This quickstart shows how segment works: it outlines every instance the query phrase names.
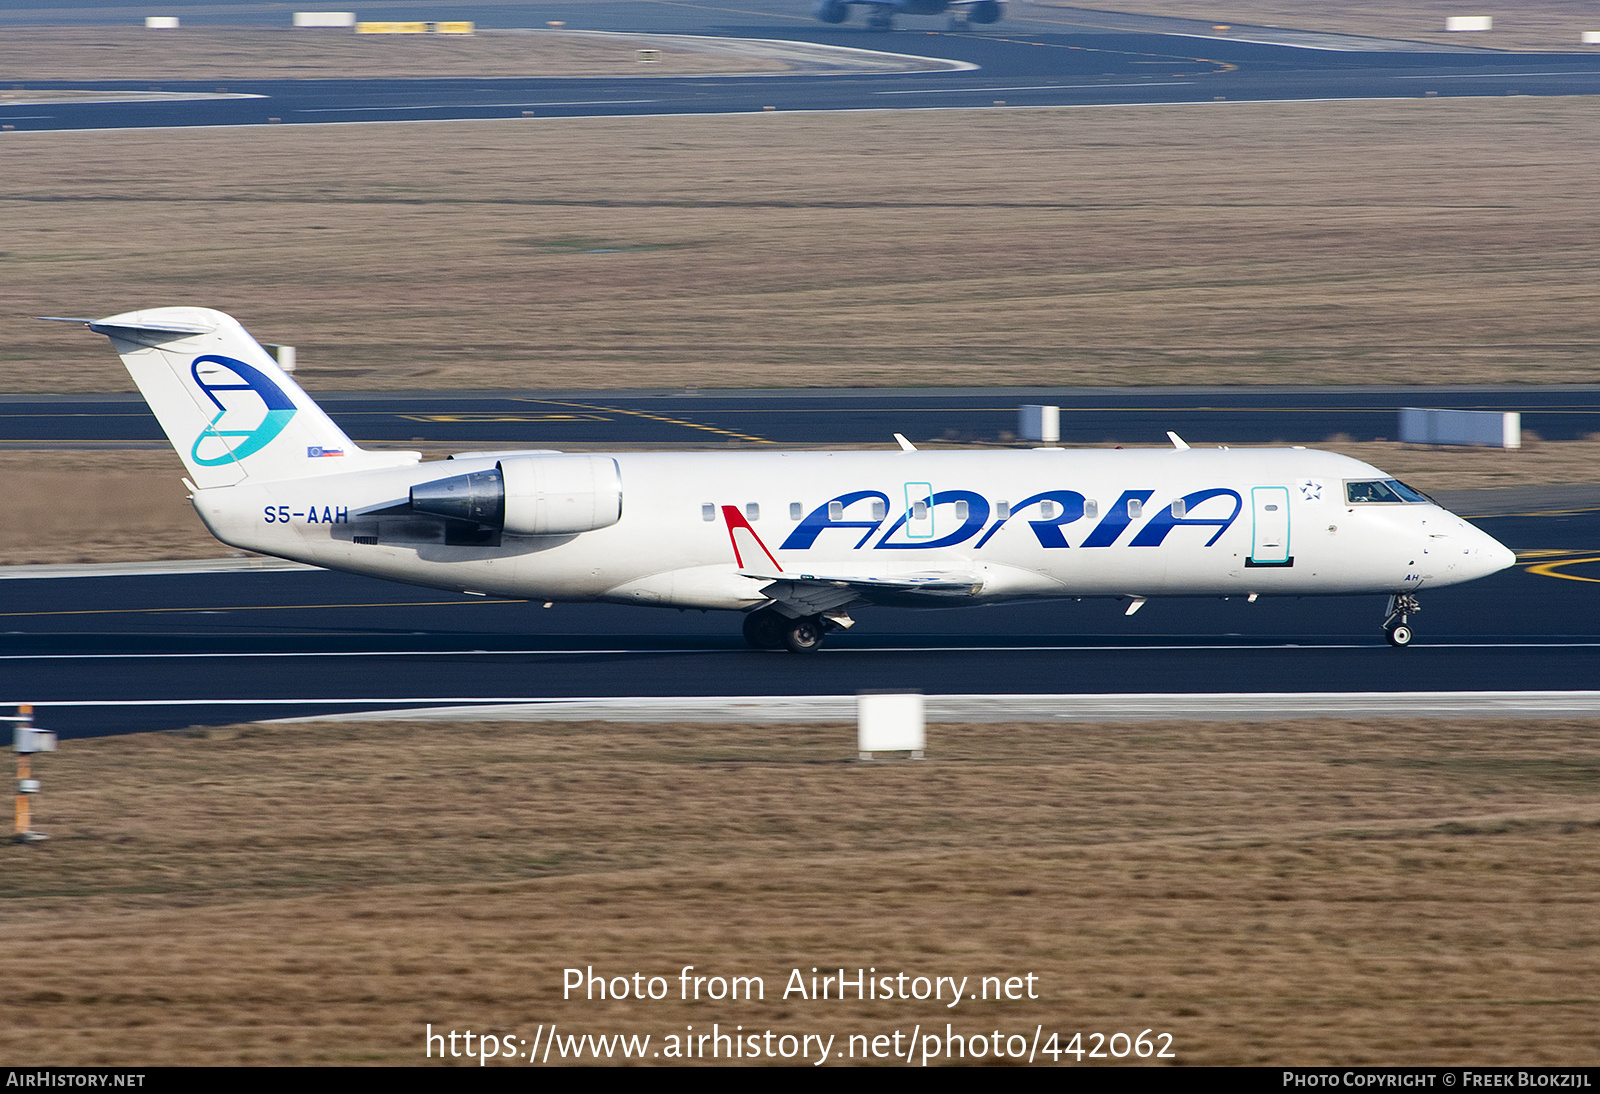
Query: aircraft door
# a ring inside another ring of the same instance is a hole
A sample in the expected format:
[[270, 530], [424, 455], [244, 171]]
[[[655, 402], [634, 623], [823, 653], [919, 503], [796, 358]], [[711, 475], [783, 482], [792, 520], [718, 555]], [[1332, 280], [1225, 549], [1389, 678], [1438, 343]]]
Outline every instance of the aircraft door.
[[930, 483], [919, 482], [904, 484], [906, 511], [905, 534], [910, 539], [929, 539], [935, 536], [934, 522], [933, 489]]
[[1289, 491], [1287, 487], [1257, 487], [1252, 489], [1253, 527], [1253, 541], [1250, 563], [1257, 566], [1291, 566], [1290, 540]]

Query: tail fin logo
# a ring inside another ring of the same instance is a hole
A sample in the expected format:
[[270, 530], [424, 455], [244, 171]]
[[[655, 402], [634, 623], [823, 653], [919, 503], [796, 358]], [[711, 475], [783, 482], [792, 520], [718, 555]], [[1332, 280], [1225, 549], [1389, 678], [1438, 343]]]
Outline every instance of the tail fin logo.
[[194, 463], [204, 466], [214, 466], [241, 460], [262, 449], [279, 435], [296, 413], [295, 404], [270, 378], [256, 368], [234, 358], [213, 354], [195, 357], [191, 370], [196, 384], [217, 408], [217, 413], [195, 440], [191, 452]]

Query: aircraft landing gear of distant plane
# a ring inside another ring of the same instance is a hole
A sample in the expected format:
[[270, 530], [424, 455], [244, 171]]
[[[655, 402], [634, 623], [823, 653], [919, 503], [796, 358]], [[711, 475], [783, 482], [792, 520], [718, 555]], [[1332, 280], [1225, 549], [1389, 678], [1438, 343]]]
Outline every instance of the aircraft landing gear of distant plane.
[[1387, 642], [1395, 648], [1404, 648], [1413, 641], [1413, 632], [1408, 623], [1409, 616], [1420, 612], [1420, 604], [1415, 596], [1401, 594], [1390, 597], [1388, 612], [1383, 628]]
[[949, 18], [947, 25], [947, 33], [967, 33], [971, 31], [971, 26], [969, 22], [965, 17], [955, 16], [954, 15]]
[[887, 10], [877, 9], [866, 19], [866, 25], [869, 29], [877, 31], [889, 31], [893, 29], [893, 17]]

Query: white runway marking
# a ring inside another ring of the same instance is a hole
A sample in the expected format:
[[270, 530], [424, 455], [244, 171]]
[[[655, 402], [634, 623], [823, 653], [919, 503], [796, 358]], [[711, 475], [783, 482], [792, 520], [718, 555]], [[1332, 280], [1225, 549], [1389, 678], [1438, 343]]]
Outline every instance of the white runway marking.
[[[1600, 715], [1600, 691], [1461, 692], [1160, 693], [927, 695], [926, 712], [929, 722], [996, 722], [1022, 719], [1058, 721], [1245, 720], [1262, 718], [1445, 717], [1567, 717]], [[856, 717], [857, 696], [848, 695], [548, 698], [532, 697], [298, 698], [36, 701], [35, 708], [178, 707], [364, 707], [368, 710], [277, 719], [286, 722], [398, 720], [542, 721], [601, 720], [628, 722], [698, 721], [760, 723], [808, 721], [850, 721]], [[372, 707], [408, 707], [376, 711]]]
[[635, 105], [655, 103], [661, 101], [656, 99], [637, 99], [633, 100], [599, 100], [552, 102], [477, 103], [461, 104], [434, 104], [399, 106], [369, 106], [353, 105], [335, 108], [310, 108], [296, 109], [293, 113], [313, 113], [336, 112], [340, 113], [458, 109], [467, 110], [502, 108], [521, 108], [602, 105]]
[[[307, 651], [128, 653], [53, 653], [0, 655], [0, 661], [51, 661], [318, 658], [485, 657], [538, 657], [749, 654], [761, 652], [735, 647], [694, 648], [648, 647], [620, 647], [616, 648], [467, 650]], [[1375, 639], [1370, 642], [1322, 643], [1179, 643], [1155, 645], [1095, 643], [1076, 643], [1021, 645], [968, 645], [962, 646], [914, 645], [823, 649], [821, 655], [840, 656], [893, 653], [929, 653], [1106, 652], [1129, 653], [1158, 653], [1192, 651], [1297, 650], [1309, 651], [1387, 649], [1386, 644]], [[1519, 642], [1447, 642], [1417, 643], [1413, 649], [1600, 649], [1600, 640], [1568, 641], [1529, 641]], [[784, 651], [764, 651], [776, 655]]]
[[1501, 72], [1474, 74], [1402, 75], [1390, 77], [1399, 80], [1440, 80], [1537, 77], [1570, 76], [1586, 76], [1591, 77], [1600, 76], [1600, 71], [1592, 70], [1565, 70], [1552, 72]]
[[1189, 86], [1197, 81], [1164, 81], [1108, 84], [1050, 85], [1041, 85], [1006, 87], [987, 87], [920, 90], [895, 90], [873, 92], [877, 95], [916, 95], [982, 93], [1009, 91], [1056, 90], [1144, 87]]

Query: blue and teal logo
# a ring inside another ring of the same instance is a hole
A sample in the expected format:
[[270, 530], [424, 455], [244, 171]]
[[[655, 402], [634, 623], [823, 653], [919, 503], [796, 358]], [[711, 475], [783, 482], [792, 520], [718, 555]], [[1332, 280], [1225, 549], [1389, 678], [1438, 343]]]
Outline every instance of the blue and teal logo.
[[[244, 459], [265, 447], [279, 435], [297, 411], [292, 401], [270, 378], [256, 368], [236, 359], [208, 353], [194, 359], [191, 370], [196, 384], [218, 409], [216, 414], [192, 445], [191, 458], [200, 466], [215, 466]], [[202, 455], [201, 448], [208, 441], [216, 441], [209, 448], [211, 455]], [[219, 393], [253, 393], [249, 395], [228, 395], [226, 403]]]

